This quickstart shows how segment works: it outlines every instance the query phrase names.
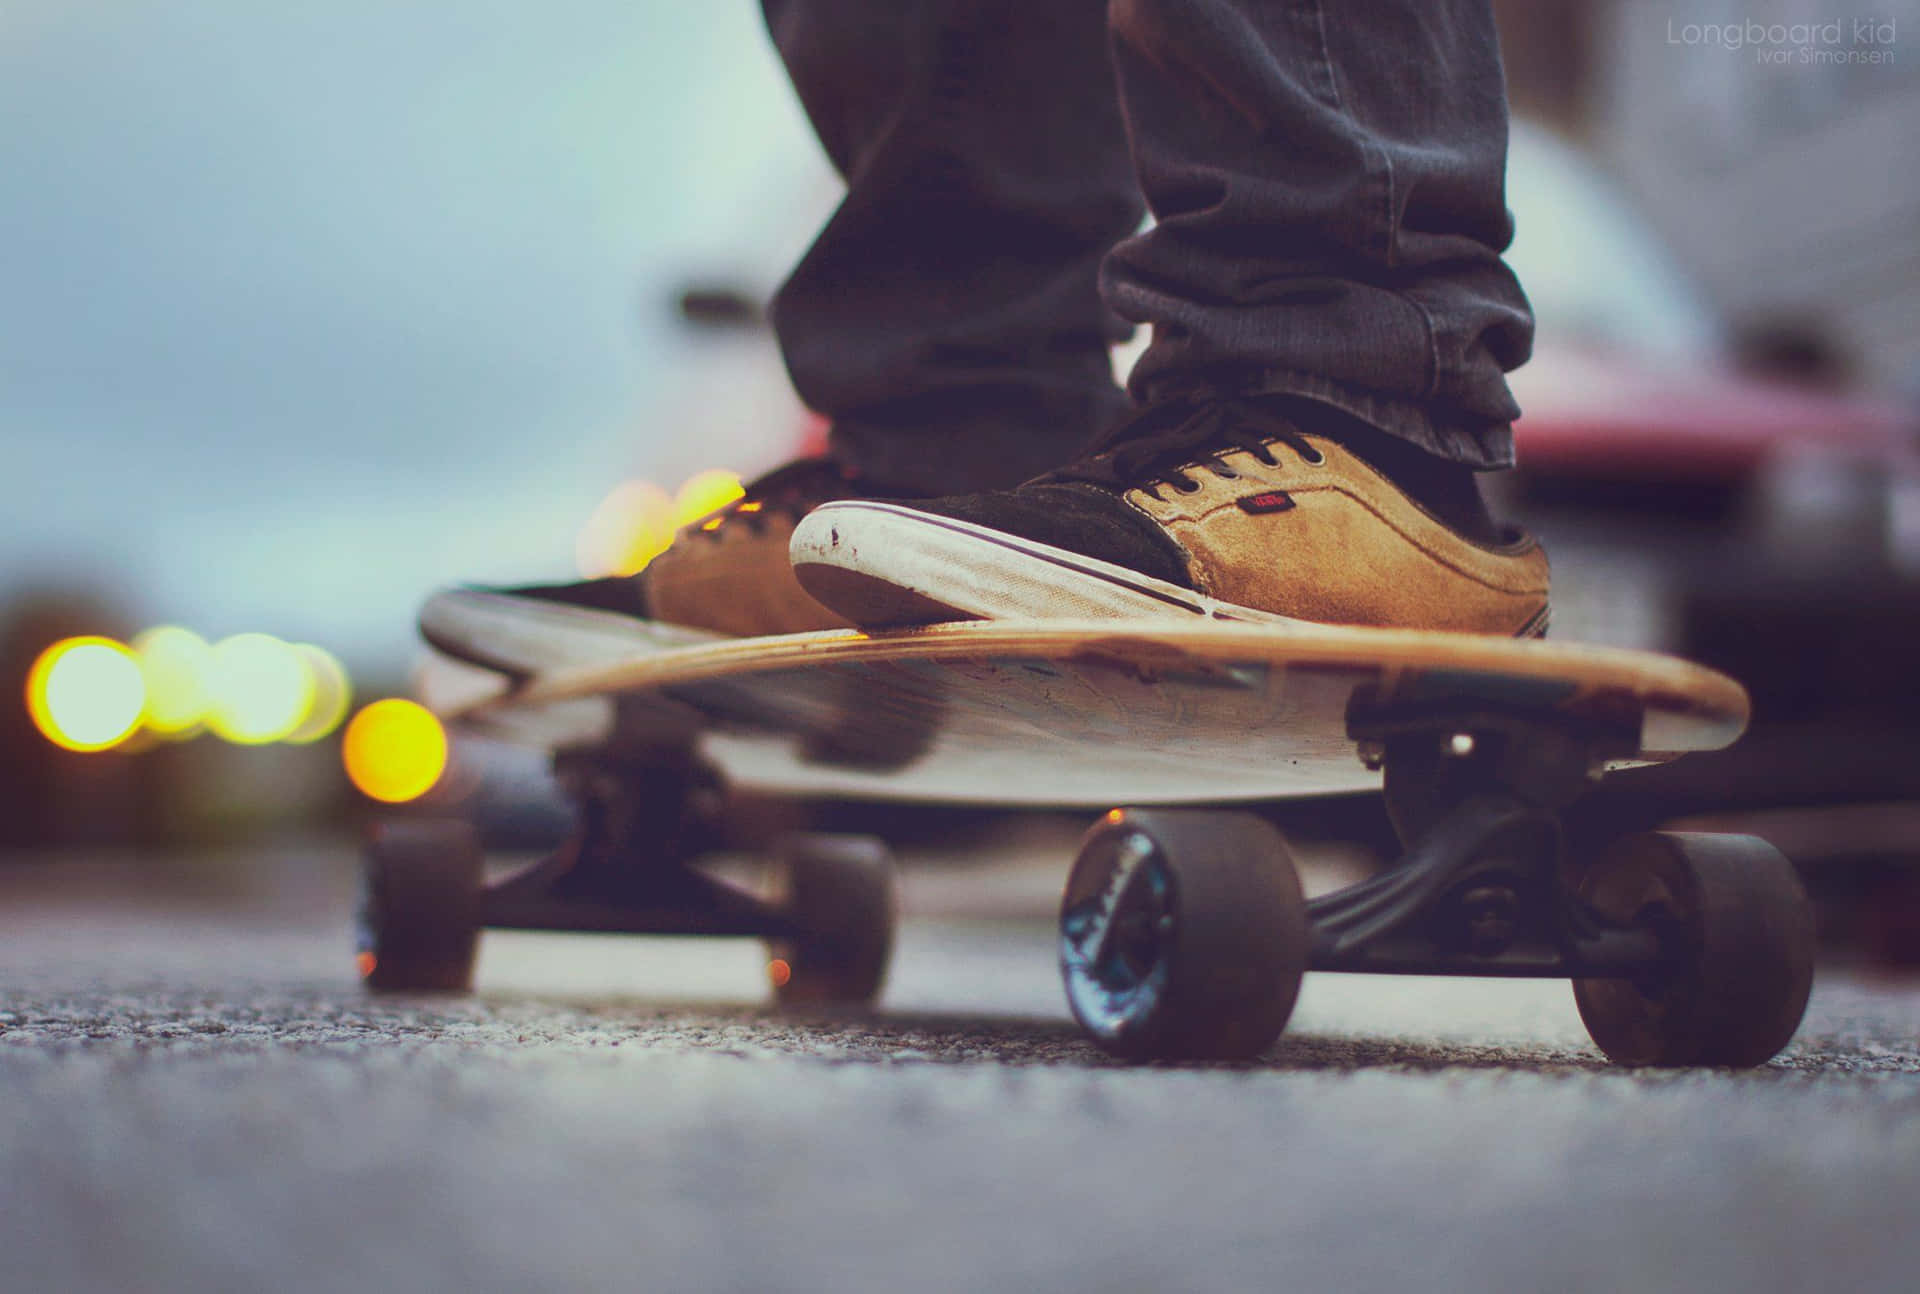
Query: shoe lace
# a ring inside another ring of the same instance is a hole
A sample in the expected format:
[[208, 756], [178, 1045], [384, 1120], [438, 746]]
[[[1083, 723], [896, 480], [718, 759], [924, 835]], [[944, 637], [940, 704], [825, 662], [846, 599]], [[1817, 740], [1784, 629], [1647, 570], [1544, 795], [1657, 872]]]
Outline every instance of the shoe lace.
[[1149, 407], [1112, 429], [1095, 444], [1089, 457], [1040, 479], [1052, 482], [1083, 481], [1123, 490], [1139, 488], [1158, 500], [1160, 487], [1169, 485], [1185, 494], [1202, 488], [1192, 472], [1201, 469], [1230, 480], [1240, 475], [1224, 463], [1224, 455], [1235, 449], [1246, 450], [1267, 467], [1278, 464], [1272, 446], [1283, 443], [1312, 465], [1326, 461], [1323, 454], [1286, 418], [1245, 397], [1164, 402]]

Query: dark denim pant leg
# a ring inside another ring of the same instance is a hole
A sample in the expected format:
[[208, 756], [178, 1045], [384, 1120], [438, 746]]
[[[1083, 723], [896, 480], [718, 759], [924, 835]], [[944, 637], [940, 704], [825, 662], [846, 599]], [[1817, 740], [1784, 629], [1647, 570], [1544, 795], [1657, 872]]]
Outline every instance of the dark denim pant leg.
[[1111, 376], [1109, 345], [1129, 331], [1100, 301], [1098, 263], [1115, 242], [1137, 228], [1143, 213], [1114, 89], [1101, 0], [767, 0], [767, 21], [798, 94], [829, 155], [849, 183], [846, 198], [774, 302], [773, 321], [796, 389], [808, 405], [832, 419], [831, 450], [884, 485], [942, 494], [1006, 487], [1067, 461], [1127, 405]]
[[1286, 393], [1319, 398], [1449, 459], [1481, 467], [1509, 465], [1514, 404], [1503, 375], [1528, 357], [1533, 325], [1526, 298], [1500, 257], [1512, 234], [1503, 191], [1508, 122], [1503, 73], [1488, 0], [1113, 0], [1111, 15], [1115, 62], [1139, 178], [1158, 223], [1118, 246], [1103, 269], [1103, 288], [1116, 311], [1155, 330], [1128, 384], [1142, 401], [1203, 390]]

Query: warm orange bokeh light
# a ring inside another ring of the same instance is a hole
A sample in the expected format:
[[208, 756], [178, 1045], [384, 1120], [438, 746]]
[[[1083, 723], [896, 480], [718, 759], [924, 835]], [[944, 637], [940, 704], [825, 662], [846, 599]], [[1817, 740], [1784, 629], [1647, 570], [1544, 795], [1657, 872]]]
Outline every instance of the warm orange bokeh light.
[[377, 967], [377, 958], [375, 954], [369, 951], [363, 951], [356, 954], [356, 965], [359, 976], [363, 979], [369, 978], [374, 972]]
[[35, 725], [48, 740], [66, 749], [85, 752], [104, 750], [125, 740], [138, 727], [145, 704], [145, 685], [137, 659], [126, 646], [105, 637], [87, 636], [58, 641], [40, 654], [29, 671], [26, 689], [26, 704]]
[[348, 723], [341, 756], [350, 780], [363, 794], [382, 802], [399, 803], [417, 799], [436, 785], [448, 766], [448, 745], [444, 728], [433, 714], [410, 700], [386, 699], [367, 705]]
[[741, 497], [744, 490], [738, 474], [722, 469], [713, 469], [698, 473], [682, 484], [675, 496], [676, 519], [678, 526], [686, 526], [705, 517]]
[[713, 468], [690, 477], [672, 497], [651, 482], [636, 480], [621, 483], [594, 509], [576, 540], [576, 565], [585, 578], [636, 574], [669, 547], [680, 528], [701, 522], [711, 514], [742, 496], [743, 488], [737, 473]]
[[776, 989], [784, 987], [791, 981], [792, 971], [790, 964], [784, 960], [775, 958], [768, 962], [768, 973], [772, 984]]
[[659, 487], [644, 481], [629, 481], [615, 488], [590, 516], [576, 541], [576, 559], [579, 572], [586, 578], [636, 574], [671, 544], [677, 523], [674, 501]]

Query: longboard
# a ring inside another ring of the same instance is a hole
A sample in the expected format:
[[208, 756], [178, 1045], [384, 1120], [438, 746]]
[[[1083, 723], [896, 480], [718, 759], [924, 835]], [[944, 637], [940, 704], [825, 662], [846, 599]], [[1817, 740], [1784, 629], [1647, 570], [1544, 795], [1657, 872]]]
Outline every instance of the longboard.
[[450, 722], [548, 748], [694, 740], [734, 783], [789, 793], [1015, 805], [1234, 801], [1364, 790], [1381, 782], [1357, 757], [1347, 720], [1354, 709], [1477, 706], [1515, 713], [1543, 712], [1629, 734], [1609, 763], [1654, 762], [1730, 744], [1746, 726], [1749, 703], [1739, 683], [1704, 667], [1652, 653], [1550, 642], [1384, 629], [1338, 628], [1296, 632], [1241, 625], [971, 622], [875, 635], [846, 631], [681, 646], [513, 679], [442, 664], [424, 674], [422, 696]]
[[[1611, 769], [1724, 747], [1743, 732], [1749, 701], [1735, 680], [1681, 660], [1619, 649], [1400, 630], [1139, 622], [964, 623], [882, 634], [839, 632], [622, 649], [651, 635], [548, 610], [522, 623], [502, 604], [504, 671], [439, 664], [424, 673], [422, 695], [449, 723], [542, 746], [580, 806], [578, 834], [555, 856], [489, 885], [475, 835], [462, 822], [398, 821], [377, 831], [368, 851], [360, 934], [361, 971], [374, 989], [468, 988], [482, 927], [754, 936], [767, 940], [774, 995], [784, 1003], [869, 1003], [881, 991], [896, 908], [884, 842], [864, 837], [795, 836], [766, 848], [779, 884], [764, 893], [719, 880], [698, 865], [720, 845], [729, 785], [809, 795], [1106, 807], [1067, 873], [1060, 918], [1060, 959], [1069, 1004], [1089, 1039], [1125, 1058], [1247, 1059], [1281, 1034], [1305, 970], [1566, 978], [1600, 1050], [1624, 1064], [1757, 1065], [1785, 1047], [1802, 1017], [1812, 976], [1813, 926], [1793, 865], [1758, 838], [1647, 832], [1570, 845], [1561, 814]], [[1379, 875], [1308, 902], [1284, 843], [1262, 817], [1220, 809], [1139, 807], [1311, 795], [1378, 788], [1404, 852]]]

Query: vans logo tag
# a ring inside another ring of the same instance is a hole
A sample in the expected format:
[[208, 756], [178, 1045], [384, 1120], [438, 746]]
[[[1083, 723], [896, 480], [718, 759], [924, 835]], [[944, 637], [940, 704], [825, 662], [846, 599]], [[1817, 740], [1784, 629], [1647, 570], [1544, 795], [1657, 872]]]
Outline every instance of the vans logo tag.
[[1254, 515], [1286, 511], [1296, 506], [1293, 500], [1287, 492], [1275, 490], [1241, 497], [1235, 501], [1241, 510]]

